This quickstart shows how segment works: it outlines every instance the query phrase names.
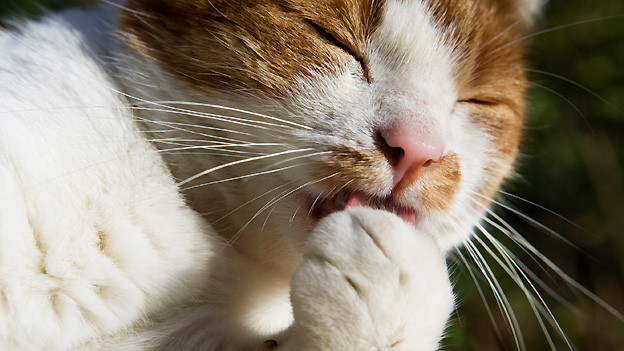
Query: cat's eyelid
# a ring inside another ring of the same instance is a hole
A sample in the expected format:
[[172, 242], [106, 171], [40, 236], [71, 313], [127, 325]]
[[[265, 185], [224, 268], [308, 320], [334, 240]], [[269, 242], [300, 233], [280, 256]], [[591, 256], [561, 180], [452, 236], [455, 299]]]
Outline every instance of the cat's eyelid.
[[470, 104], [483, 105], [492, 106], [498, 104], [495, 102], [490, 100], [477, 98], [469, 98], [465, 99], [458, 99], [457, 102], [460, 103], [466, 103]]
[[368, 66], [364, 57], [355, 50], [345, 43], [337, 38], [321, 26], [316, 23], [310, 19], [306, 19], [306, 22], [319, 34], [325, 39], [351, 56], [361, 64], [362, 70], [367, 81], [369, 84], [371, 81]]

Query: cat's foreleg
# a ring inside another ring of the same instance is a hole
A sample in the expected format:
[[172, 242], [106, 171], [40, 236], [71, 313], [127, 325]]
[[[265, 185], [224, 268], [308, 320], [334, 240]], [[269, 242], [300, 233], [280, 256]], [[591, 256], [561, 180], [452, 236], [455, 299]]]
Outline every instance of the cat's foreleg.
[[454, 299], [443, 254], [430, 236], [419, 232], [393, 214], [381, 210], [359, 207], [336, 213], [323, 220], [311, 236], [306, 247], [303, 261], [292, 278], [291, 287], [291, 296], [294, 312], [294, 322], [285, 340], [279, 342], [278, 350], [436, 350], [443, 334], [447, 320], [454, 306]]

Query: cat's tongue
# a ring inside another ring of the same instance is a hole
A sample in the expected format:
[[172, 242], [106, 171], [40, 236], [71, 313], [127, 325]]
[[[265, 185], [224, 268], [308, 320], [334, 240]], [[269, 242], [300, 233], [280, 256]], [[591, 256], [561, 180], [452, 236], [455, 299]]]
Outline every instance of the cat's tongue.
[[[414, 211], [402, 206], [392, 204], [390, 205], [386, 205], [381, 209], [394, 213], [406, 222], [410, 224], [415, 224], [415, 215]], [[375, 208], [375, 206], [371, 206], [367, 201], [367, 197], [362, 193], [357, 191], [353, 191], [348, 197], [345, 202], [345, 209], [352, 207], [366, 206]]]

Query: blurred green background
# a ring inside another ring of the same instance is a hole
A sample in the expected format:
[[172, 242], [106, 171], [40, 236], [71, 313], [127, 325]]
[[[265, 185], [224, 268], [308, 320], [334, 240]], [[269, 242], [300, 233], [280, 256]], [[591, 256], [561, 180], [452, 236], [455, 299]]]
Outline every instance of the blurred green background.
[[[522, 155], [519, 161], [518, 176], [505, 189], [526, 201], [502, 193], [500, 199], [506, 206], [526, 215], [518, 215], [499, 207], [495, 211], [540, 251], [574, 279], [619, 311], [624, 310], [624, 0], [604, 0], [597, 2], [578, 0], [555, 0], [548, 4], [543, 18], [526, 40], [530, 43], [530, 77], [533, 87], [529, 93], [531, 108]], [[624, 322], [568, 284], [538, 259], [534, 259], [495, 228], [489, 225], [488, 230], [507, 246], [536, 276], [547, 284], [548, 289], [537, 287], [576, 350], [606, 351], [624, 350]], [[457, 283], [460, 303], [444, 349], [461, 351], [478, 350], [516, 350], [513, 335], [498, 307], [487, 282], [473, 265], [473, 270], [492, 313], [490, 317], [473, 279], [457, 255], [453, 278]], [[483, 254], [491, 267], [514, 310], [527, 350], [550, 350], [551, 346], [523, 293], [482, 247]], [[89, 0], [0, 0], [0, 16], [11, 17], [20, 14], [36, 15], [45, 8], [53, 9], [94, 2]], [[555, 350], [569, 349], [556, 327], [547, 326]], [[463, 249], [461, 254], [468, 259], [469, 254]], [[560, 234], [568, 243], [552, 233]]]

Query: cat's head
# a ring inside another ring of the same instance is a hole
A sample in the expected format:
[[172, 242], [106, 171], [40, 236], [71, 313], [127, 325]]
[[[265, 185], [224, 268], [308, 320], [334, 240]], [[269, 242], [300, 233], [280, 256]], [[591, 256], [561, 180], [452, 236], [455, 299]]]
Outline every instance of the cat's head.
[[[125, 41], [140, 57], [154, 61], [169, 76], [181, 84], [197, 102], [225, 104], [251, 113], [206, 107], [201, 111], [232, 116], [239, 122], [175, 115], [170, 119], [212, 127], [211, 134], [243, 143], [263, 144], [229, 149], [230, 156], [200, 156], [214, 161], [174, 161], [172, 167], [186, 176], [239, 159], [237, 154], [256, 160], [225, 167], [214, 175], [214, 180], [266, 173], [230, 182], [226, 213], [239, 203], [245, 215], [233, 215], [243, 225], [256, 214], [256, 228], [267, 226], [281, 232], [290, 231], [293, 220], [309, 229], [322, 216], [350, 205], [362, 204], [391, 210], [435, 237], [445, 250], [466, 239], [505, 177], [511, 174], [523, 127], [525, 78], [521, 34], [536, 8], [537, 1], [479, 0], [129, 0], [122, 22]], [[218, 211], [213, 205], [198, 206], [205, 211]], [[219, 192], [203, 187], [206, 194]]]

